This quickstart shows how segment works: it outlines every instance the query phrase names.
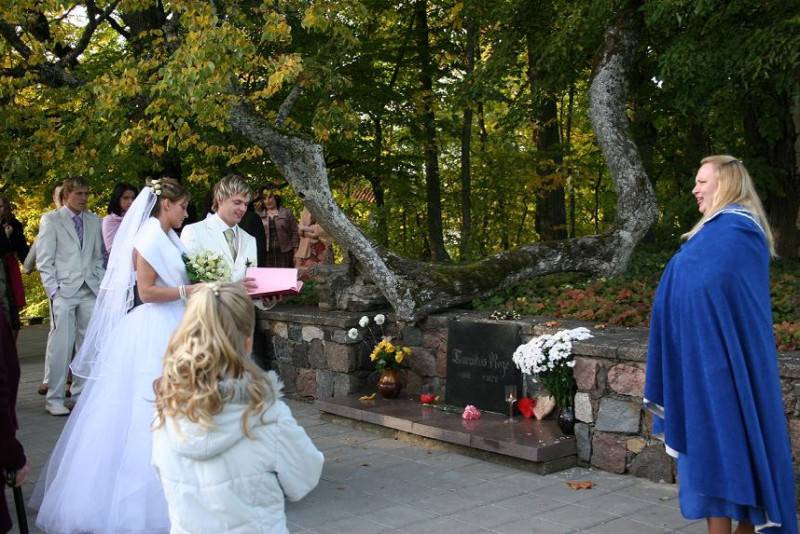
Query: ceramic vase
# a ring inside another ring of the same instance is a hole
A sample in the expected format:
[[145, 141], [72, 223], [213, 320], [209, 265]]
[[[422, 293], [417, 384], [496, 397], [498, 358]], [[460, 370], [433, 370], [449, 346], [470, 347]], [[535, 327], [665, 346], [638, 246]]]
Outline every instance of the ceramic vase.
[[574, 407], [569, 406], [559, 408], [558, 420], [558, 424], [563, 433], [567, 435], [574, 435], [574, 428], [576, 420], [575, 417]]

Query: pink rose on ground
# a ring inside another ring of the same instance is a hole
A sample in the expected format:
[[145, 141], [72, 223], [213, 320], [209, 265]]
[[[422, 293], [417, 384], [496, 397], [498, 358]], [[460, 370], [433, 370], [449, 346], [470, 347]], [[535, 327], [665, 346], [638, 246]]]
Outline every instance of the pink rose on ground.
[[477, 419], [481, 418], [481, 413], [479, 409], [472, 405], [467, 405], [464, 410], [463, 415], [462, 413], [462, 418], [466, 420]]

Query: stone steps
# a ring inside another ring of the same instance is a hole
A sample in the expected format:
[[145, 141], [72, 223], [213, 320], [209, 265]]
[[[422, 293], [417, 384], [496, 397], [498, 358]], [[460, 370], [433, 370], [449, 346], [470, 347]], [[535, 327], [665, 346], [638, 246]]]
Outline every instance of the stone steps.
[[507, 416], [484, 411], [481, 418], [476, 420], [462, 420], [460, 409], [442, 406], [446, 409], [420, 403], [418, 399], [409, 398], [387, 399], [379, 398], [369, 401], [359, 401], [359, 395], [348, 395], [316, 401], [316, 405], [321, 411], [344, 418], [479, 451], [529, 462], [528, 469], [541, 474], [545, 474], [565, 469], [576, 465], [576, 438], [562, 433], [555, 419], [539, 421], [518, 416], [518, 421], [513, 423], [504, 422]]

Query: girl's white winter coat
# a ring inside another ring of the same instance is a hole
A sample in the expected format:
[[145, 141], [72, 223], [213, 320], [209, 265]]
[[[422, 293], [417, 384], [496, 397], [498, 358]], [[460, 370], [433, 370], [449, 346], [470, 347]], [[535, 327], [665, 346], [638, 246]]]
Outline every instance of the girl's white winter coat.
[[245, 437], [241, 427], [241, 416], [248, 403], [243, 380], [221, 382], [220, 390], [234, 392], [223, 411], [214, 418], [215, 428], [207, 431], [183, 418], [176, 420], [168, 419], [164, 427], [154, 430], [152, 462], [163, 485], [169, 508], [172, 533], [210, 534], [229, 533], [287, 533], [284, 499], [300, 500], [316, 486], [320, 478], [324, 459], [305, 432], [296, 422], [287, 406], [280, 398], [281, 382], [272, 371], [265, 379], [271, 383], [278, 398], [259, 416], [250, 418], [251, 432], [256, 439]]

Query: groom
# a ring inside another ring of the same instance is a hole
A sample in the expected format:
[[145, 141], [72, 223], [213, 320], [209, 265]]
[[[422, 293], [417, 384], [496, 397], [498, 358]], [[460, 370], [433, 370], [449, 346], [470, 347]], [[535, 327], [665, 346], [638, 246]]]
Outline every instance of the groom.
[[249, 187], [239, 175], [229, 174], [213, 187], [213, 213], [209, 213], [206, 219], [186, 226], [181, 233], [181, 239], [191, 253], [207, 250], [219, 253], [226, 259], [231, 267], [231, 280], [235, 282], [244, 280], [247, 267], [256, 267], [257, 257], [257, 247], [255, 238], [240, 228], [239, 224], [246, 211], [251, 194]]

